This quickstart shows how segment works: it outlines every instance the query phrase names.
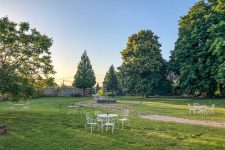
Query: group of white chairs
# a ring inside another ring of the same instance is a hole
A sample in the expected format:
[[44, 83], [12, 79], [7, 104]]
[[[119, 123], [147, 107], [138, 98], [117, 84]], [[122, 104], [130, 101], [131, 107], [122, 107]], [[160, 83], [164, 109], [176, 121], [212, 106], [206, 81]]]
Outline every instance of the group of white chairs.
[[192, 104], [194, 105], [188, 104], [189, 115], [190, 114], [198, 114], [207, 115], [214, 114], [215, 112], [215, 104], [213, 104], [210, 106], [205, 105], [201, 105], [197, 103]]
[[13, 112], [15, 110], [24, 110], [25, 111], [30, 109], [30, 102], [26, 101], [28, 102], [22, 103], [17, 103], [9, 102], [8, 107], [9, 112]]
[[86, 116], [86, 122], [85, 127], [87, 132], [90, 127], [91, 134], [92, 133], [94, 129], [100, 129], [103, 134], [104, 130], [107, 132], [111, 127], [112, 135], [114, 132], [115, 128], [124, 127], [125, 123], [126, 122], [130, 119], [128, 119], [129, 114], [129, 110], [125, 109], [124, 111], [123, 109], [123, 113], [121, 117], [118, 116], [118, 114], [103, 114], [99, 111], [95, 111], [95, 112], [96, 113], [92, 114], [87, 113]]

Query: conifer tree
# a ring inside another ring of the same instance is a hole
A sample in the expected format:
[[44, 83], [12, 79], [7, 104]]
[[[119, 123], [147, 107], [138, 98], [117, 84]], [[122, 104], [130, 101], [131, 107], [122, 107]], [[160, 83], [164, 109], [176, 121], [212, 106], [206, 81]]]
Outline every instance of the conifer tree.
[[112, 96], [115, 90], [116, 91], [118, 88], [118, 81], [115, 70], [113, 65], [111, 65], [108, 72], [106, 74], [104, 80], [105, 83], [106, 81], [107, 90], [111, 92], [112, 92]]
[[95, 85], [96, 81], [95, 73], [94, 72], [88, 56], [87, 57], [87, 53], [85, 50], [83, 54], [82, 54], [80, 63], [78, 64], [77, 71], [74, 77], [74, 79], [73, 86], [78, 88], [82, 88], [83, 90], [84, 96], [86, 96], [86, 90], [87, 88], [91, 88]]

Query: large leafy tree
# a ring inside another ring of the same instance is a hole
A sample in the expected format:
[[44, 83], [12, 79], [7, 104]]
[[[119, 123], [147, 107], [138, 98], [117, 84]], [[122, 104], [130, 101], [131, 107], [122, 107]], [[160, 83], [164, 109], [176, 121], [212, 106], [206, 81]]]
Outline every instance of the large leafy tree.
[[74, 77], [74, 79], [73, 86], [78, 88], [82, 88], [84, 93], [84, 96], [86, 96], [86, 90], [87, 88], [91, 88], [95, 85], [96, 81], [95, 74], [92, 68], [92, 66], [90, 62], [88, 55], [87, 57], [87, 53], [85, 50], [83, 54], [82, 54], [80, 63], [78, 64], [77, 71]]
[[46, 36], [41, 34], [34, 28], [30, 28], [29, 23], [24, 22], [18, 23], [9, 20], [8, 17], [0, 18], [0, 80], [0, 92], [3, 94], [8, 94], [11, 98], [15, 100], [26, 99], [31, 96], [34, 92], [36, 83], [45, 80], [49, 78], [49, 76], [55, 73], [53, 67], [51, 57], [51, 53], [49, 50], [52, 44], [52, 39]]
[[195, 4], [188, 13], [187, 15], [182, 17], [179, 22], [179, 37], [175, 45], [175, 49], [172, 53], [171, 60], [170, 62], [172, 71], [179, 77], [179, 82], [181, 87], [183, 91], [188, 92], [192, 94], [198, 91], [201, 93], [203, 92], [208, 94], [208, 96], [213, 96], [215, 91], [218, 89], [221, 90], [224, 88], [224, 79], [225, 73], [224, 69], [225, 63], [225, 55], [224, 51], [225, 43], [225, 11], [224, 0], [210, 0], [206, 3], [202, 0]]
[[123, 79], [120, 82], [126, 92], [136, 94], [141, 94], [145, 96], [155, 94], [163, 94], [167, 93], [170, 85], [170, 83], [167, 79], [167, 69], [166, 65], [167, 63], [162, 57], [160, 48], [161, 46], [158, 41], [158, 37], [150, 30], [142, 30], [136, 34], [134, 34], [128, 38], [127, 47], [121, 52], [123, 61], [123, 64], [119, 68], [120, 79]]
[[106, 83], [107, 89], [108, 91], [112, 92], [112, 96], [114, 92], [117, 91], [118, 87], [118, 81], [115, 69], [113, 65], [111, 65], [108, 71], [105, 76], [104, 81]]

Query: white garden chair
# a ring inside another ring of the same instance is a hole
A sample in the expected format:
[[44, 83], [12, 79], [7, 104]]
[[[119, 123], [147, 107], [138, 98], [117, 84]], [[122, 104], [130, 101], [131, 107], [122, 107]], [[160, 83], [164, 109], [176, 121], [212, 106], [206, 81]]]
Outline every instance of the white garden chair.
[[15, 108], [12, 102], [9, 102], [8, 107], [9, 112], [12, 112]]
[[23, 107], [24, 110], [29, 110], [30, 108], [30, 102], [26, 102], [24, 106]]
[[98, 125], [97, 121], [87, 114], [86, 115], [86, 122], [85, 127], [87, 132], [88, 127], [90, 127], [91, 131], [92, 134], [93, 129], [97, 127]]
[[195, 114], [195, 109], [192, 105], [188, 104], [189, 114], [193, 114], [191, 113]]
[[114, 133], [115, 125], [115, 123], [113, 121], [108, 118], [107, 117], [107, 121], [106, 122], [102, 122], [101, 126], [102, 130], [102, 134], [105, 126], [106, 130], [107, 133], [108, 129], [109, 128], [111, 127], [112, 131], [112, 135]]
[[214, 114], [215, 112], [215, 104], [212, 104], [208, 109], [208, 113], [210, 114]]
[[121, 121], [122, 125], [123, 128], [124, 126], [124, 122], [128, 121], [129, 111], [130, 110], [125, 109], [124, 111], [123, 118], [117, 120]]

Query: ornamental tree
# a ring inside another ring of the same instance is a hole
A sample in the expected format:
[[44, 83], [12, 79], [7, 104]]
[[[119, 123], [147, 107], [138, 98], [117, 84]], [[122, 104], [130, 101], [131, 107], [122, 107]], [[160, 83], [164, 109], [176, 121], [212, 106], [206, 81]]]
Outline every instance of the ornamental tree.
[[40, 81], [48, 79], [54, 73], [51, 57], [51, 53], [49, 50], [52, 44], [52, 39], [45, 35], [43, 35], [34, 28], [30, 28], [29, 23], [25, 22], [17, 23], [9, 20], [7, 16], [0, 19], [0, 82], [0, 93], [6, 94], [10, 97], [15, 100], [26, 99], [31, 96], [35, 88], [35, 84]]
[[78, 64], [77, 71], [74, 77], [74, 79], [73, 86], [79, 88], [83, 89], [84, 96], [86, 96], [86, 90], [87, 88], [91, 88], [95, 85], [96, 81], [96, 79], [94, 71], [92, 68], [92, 66], [90, 62], [88, 55], [87, 57], [87, 53], [85, 50], [83, 54], [82, 54], [80, 63]]
[[122, 54], [123, 64], [119, 68], [121, 79], [122, 79], [121, 83], [126, 92], [136, 94], [140, 94], [144, 96], [156, 94], [164, 94], [168, 93], [169, 86], [170, 88], [170, 83], [167, 79], [167, 72], [166, 61], [162, 58], [160, 46], [161, 47], [158, 41], [158, 37], [150, 30], [142, 30], [135, 34], [131, 35], [128, 39], [127, 46], [121, 53]]

